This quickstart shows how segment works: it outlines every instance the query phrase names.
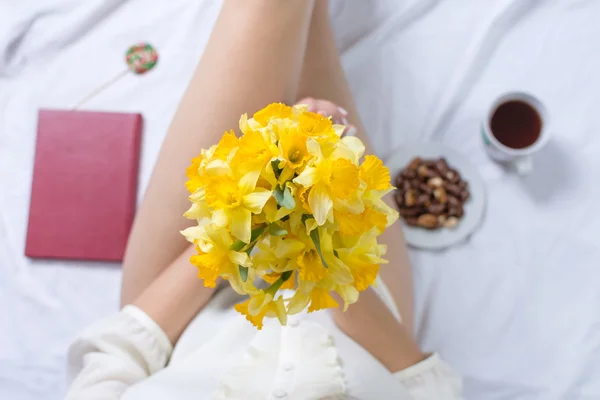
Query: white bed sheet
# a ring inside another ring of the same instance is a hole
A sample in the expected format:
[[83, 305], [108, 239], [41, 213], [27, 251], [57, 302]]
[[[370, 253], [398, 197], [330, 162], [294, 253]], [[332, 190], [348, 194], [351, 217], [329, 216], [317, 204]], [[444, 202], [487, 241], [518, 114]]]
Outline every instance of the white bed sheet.
[[[438, 351], [464, 375], [468, 400], [599, 399], [600, 393], [600, 220], [598, 208], [600, 165], [600, 122], [597, 117], [600, 98], [600, 57], [596, 47], [600, 36], [600, 0], [460, 0], [337, 0], [332, 4], [334, 23], [348, 78], [378, 153], [385, 157], [396, 147], [411, 141], [440, 140], [460, 150], [480, 169], [489, 193], [488, 211], [482, 227], [468, 242], [443, 252], [411, 252], [414, 270], [419, 338], [424, 348]], [[206, 41], [221, 3], [213, 0], [85, 0], [0, 0], [0, 399], [60, 399], [64, 391], [64, 359], [66, 347], [78, 330], [100, 317], [117, 310], [121, 271], [114, 265], [29, 260], [23, 256], [35, 140], [36, 114], [38, 107], [68, 108], [90, 89], [123, 69], [122, 53], [129, 44], [142, 40], [155, 44], [162, 56], [155, 71], [143, 77], [130, 75], [86, 105], [87, 109], [143, 112], [145, 123], [139, 194], [143, 192], [170, 119]], [[534, 173], [522, 179], [502, 169], [485, 157], [478, 134], [479, 125], [494, 97], [511, 89], [528, 90], [543, 100], [550, 110], [553, 138], [546, 149], [536, 157]]]

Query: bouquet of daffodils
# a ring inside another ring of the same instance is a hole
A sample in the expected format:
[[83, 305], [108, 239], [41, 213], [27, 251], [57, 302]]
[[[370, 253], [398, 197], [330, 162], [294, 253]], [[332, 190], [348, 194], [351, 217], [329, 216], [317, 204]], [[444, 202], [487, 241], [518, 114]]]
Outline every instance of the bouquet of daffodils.
[[329, 118], [310, 112], [302, 105], [291, 107], [281, 104], [271, 104], [249, 118], [244, 114], [240, 120], [241, 138], [232, 131], [225, 133], [218, 144], [201, 152], [188, 169], [186, 186], [190, 193], [191, 208], [184, 215], [198, 224], [183, 231], [183, 235], [196, 246], [197, 255], [190, 257], [206, 287], [214, 287], [218, 278], [226, 279], [236, 292], [250, 296], [248, 300], [234, 307], [260, 330], [265, 317], [277, 317], [282, 325], [286, 325], [287, 317], [308, 308], [308, 312], [339, 306], [330, 293], [336, 292], [344, 303], [344, 310], [359, 298], [359, 293], [374, 283], [386, 249], [377, 242], [377, 237], [397, 219], [397, 212], [382, 202], [382, 196], [392, 189], [389, 171], [377, 157], [368, 154], [361, 163], [365, 147], [357, 137], [342, 137], [344, 125], [334, 125]]

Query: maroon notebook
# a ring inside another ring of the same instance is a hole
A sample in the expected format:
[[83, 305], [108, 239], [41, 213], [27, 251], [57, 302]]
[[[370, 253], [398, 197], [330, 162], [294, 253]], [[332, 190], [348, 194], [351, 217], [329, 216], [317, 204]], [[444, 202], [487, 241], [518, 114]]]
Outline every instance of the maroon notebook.
[[135, 209], [142, 123], [142, 116], [137, 114], [48, 110], [40, 110], [26, 247], [25, 253], [28, 257], [115, 261], [122, 260]]

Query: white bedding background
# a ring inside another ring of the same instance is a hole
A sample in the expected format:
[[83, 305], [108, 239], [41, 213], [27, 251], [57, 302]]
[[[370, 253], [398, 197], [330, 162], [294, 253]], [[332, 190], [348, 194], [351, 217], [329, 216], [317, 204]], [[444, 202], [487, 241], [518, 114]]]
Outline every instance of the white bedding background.
[[[397, 146], [414, 141], [441, 141], [461, 151], [479, 169], [487, 185], [489, 201], [483, 227], [465, 243], [443, 252], [411, 252], [414, 268], [419, 340], [425, 349], [438, 351], [465, 376], [466, 397], [473, 400], [600, 399], [600, 188], [600, 0], [335, 0], [331, 9], [347, 76], [379, 156], [390, 155]], [[38, 107], [68, 108], [94, 87], [124, 69], [123, 51], [136, 41], [150, 41], [161, 55], [157, 69], [142, 77], [130, 75], [88, 103], [84, 109], [142, 112], [145, 122], [139, 193], [143, 192], [170, 119], [208, 37], [221, 3], [216, 0], [0, 0], [0, 400], [61, 399], [64, 392], [64, 352], [76, 332], [91, 322], [118, 309], [120, 267], [98, 263], [33, 261], [23, 257]], [[553, 139], [535, 159], [534, 173], [522, 179], [496, 165], [485, 156], [477, 130], [491, 102], [503, 92], [515, 89], [527, 90], [540, 98], [550, 110]]]

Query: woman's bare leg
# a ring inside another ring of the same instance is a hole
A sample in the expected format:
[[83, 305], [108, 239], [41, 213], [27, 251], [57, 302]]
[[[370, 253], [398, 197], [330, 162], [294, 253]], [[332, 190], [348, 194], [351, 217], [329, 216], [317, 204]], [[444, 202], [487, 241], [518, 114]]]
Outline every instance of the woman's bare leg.
[[216, 143], [224, 131], [237, 126], [240, 115], [246, 112], [251, 113], [271, 102], [280, 101], [290, 103], [296, 99], [314, 0], [225, 0], [207, 47], [170, 127], [131, 232], [123, 266], [122, 304], [130, 303], [170, 264], [184, 251], [187, 243], [178, 232], [188, 226], [182, 215], [189, 205], [184, 185], [186, 168], [199, 151]]
[[[328, 6], [329, 0], [316, 0], [311, 24], [299, 91], [299, 97], [306, 97], [321, 98], [334, 102], [348, 111], [348, 119], [350, 123], [357, 127], [357, 134], [366, 144], [369, 152], [368, 139], [365, 134], [365, 129], [360, 119], [342, 68], [329, 19]], [[382, 235], [382, 242], [388, 245], [387, 257], [391, 264], [381, 267], [381, 276], [388, 287], [400, 311], [404, 323], [411, 332], [413, 328], [413, 287], [411, 270], [403, 234], [399, 224], [395, 224]]]

